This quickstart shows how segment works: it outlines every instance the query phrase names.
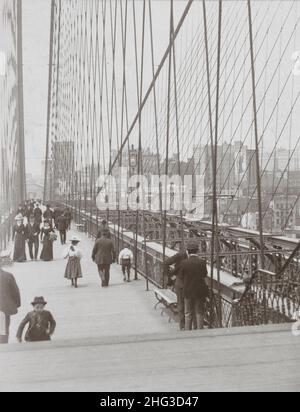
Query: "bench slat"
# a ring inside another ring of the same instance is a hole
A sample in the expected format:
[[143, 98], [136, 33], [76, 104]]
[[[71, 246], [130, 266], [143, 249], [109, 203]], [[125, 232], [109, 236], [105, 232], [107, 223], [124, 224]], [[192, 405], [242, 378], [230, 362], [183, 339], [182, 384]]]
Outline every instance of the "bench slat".
[[160, 289], [162, 290], [157, 289], [156, 291], [155, 289], [155, 294], [160, 297], [170, 305], [176, 304], [177, 302], [177, 297], [175, 293], [168, 289]]

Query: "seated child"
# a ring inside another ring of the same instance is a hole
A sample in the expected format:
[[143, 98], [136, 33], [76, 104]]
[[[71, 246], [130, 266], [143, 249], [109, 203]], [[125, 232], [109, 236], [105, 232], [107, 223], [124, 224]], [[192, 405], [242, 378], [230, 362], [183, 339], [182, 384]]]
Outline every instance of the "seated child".
[[27, 315], [20, 325], [17, 334], [17, 338], [20, 343], [22, 342], [22, 338], [23, 332], [28, 323], [28, 328], [25, 335], [25, 341], [27, 342], [50, 341], [56, 327], [56, 323], [51, 313], [45, 310], [45, 306], [47, 305], [43, 297], [36, 297], [32, 303], [33, 311], [27, 314]]

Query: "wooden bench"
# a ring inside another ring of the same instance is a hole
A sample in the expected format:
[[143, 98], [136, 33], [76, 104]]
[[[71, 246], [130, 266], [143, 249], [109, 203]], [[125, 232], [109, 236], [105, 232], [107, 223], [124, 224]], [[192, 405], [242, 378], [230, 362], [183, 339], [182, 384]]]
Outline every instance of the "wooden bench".
[[[177, 304], [177, 296], [172, 290], [168, 289], [155, 289], [154, 291], [156, 298], [158, 301], [155, 306], [155, 309], [157, 309], [158, 305], [162, 304], [164, 306], [161, 312], [162, 316], [165, 310], [166, 309], [170, 310], [171, 313], [176, 316], [178, 315]], [[169, 316], [169, 322], [171, 322], [171, 316]]]

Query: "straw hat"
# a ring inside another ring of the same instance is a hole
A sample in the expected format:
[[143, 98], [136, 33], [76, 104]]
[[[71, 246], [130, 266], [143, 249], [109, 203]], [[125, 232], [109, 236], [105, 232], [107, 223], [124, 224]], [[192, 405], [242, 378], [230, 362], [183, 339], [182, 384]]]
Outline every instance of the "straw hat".
[[72, 242], [81, 242], [81, 241], [77, 236], [73, 236], [70, 240]]
[[13, 262], [10, 257], [10, 252], [8, 251], [3, 251], [1, 252], [0, 253], [0, 266], [9, 266], [13, 264]]

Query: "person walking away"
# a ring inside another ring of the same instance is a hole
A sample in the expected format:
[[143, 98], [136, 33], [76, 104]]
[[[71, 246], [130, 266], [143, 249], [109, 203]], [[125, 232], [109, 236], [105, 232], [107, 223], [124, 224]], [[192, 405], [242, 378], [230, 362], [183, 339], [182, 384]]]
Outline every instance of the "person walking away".
[[71, 226], [72, 216], [71, 210], [68, 208], [66, 208], [64, 212], [64, 215], [66, 219], [67, 223], [67, 230], [70, 230]]
[[92, 256], [92, 260], [97, 264], [100, 277], [102, 281], [102, 287], [108, 287], [110, 280], [110, 267], [112, 263], [116, 261], [116, 254], [114, 245], [111, 239], [109, 239], [110, 234], [109, 231], [104, 231], [101, 238], [97, 240], [93, 249]]
[[61, 244], [64, 245], [66, 244], [67, 230], [68, 224], [67, 219], [63, 213], [63, 215], [58, 216], [56, 226], [60, 234], [60, 236]]
[[[179, 324], [180, 330], [185, 331], [185, 312], [184, 289], [184, 285], [182, 273], [181, 268], [181, 264], [188, 256], [187, 250], [183, 252], [180, 252], [169, 258], [165, 260], [164, 265], [164, 272], [168, 277], [168, 286], [174, 286], [177, 297], [177, 307], [179, 318]], [[187, 245], [187, 249], [195, 246], [195, 242], [189, 241]], [[175, 279], [175, 285], [173, 280], [173, 279]], [[172, 266], [174, 268], [171, 270]]]
[[68, 258], [68, 263], [65, 272], [65, 278], [69, 280], [71, 280], [71, 284], [76, 288], [78, 287], [78, 278], [82, 278], [82, 270], [80, 260], [81, 262], [82, 257], [82, 253], [79, 248], [78, 245], [80, 243], [80, 239], [75, 236], [71, 239], [71, 244], [69, 248], [65, 251], [63, 258]]
[[[134, 256], [132, 252], [129, 248], [125, 248], [120, 252], [119, 257], [119, 263], [122, 267], [122, 271], [124, 278], [124, 282], [130, 282], [130, 277], [131, 267], [133, 262]], [[127, 273], [127, 277], [126, 279], [126, 275]]]
[[196, 329], [203, 329], [204, 327], [205, 303], [209, 293], [206, 280], [208, 274], [206, 262], [197, 255], [199, 251], [199, 246], [194, 246], [190, 245], [188, 249], [188, 258], [181, 263], [181, 267], [184, 284], [185, 314], [185, 326], [186, 330], [192, 330], [194, 317], [196, 320]]
[[51, 226], [52, 226], [53, 216], [53, 211], [51, 210], [51, 206], [48, 204], [46, 207], [46, 209], [44, 213], [43, 212], [43, 216], [44, 220], [50, 221], [51, 222]]
[[37, 204], [34, 210], [33, 215], [34, 213], [35, 222], [36, 224], [41, 225], [42, 221], [43, 212], [42, 211], [39, 205], [40, 204]]
[[43, 226], [41, 230], [41, 239], [43, 246], [40, 258], [44, 261], [52, 261], [53, 259], [53, 245], [54, 239], [53, 235], [55, 235], [54, 229], [52, 227], [49, 221], [45, 221]]
[[8, 257], [1, 254], [0, 257], [0, 344], [7, 344], [9, 341], [9, 332], [11, 316], [18, 314], [18, 309], [21, 305], [21, 301], [20, 292], [14, 276], [10, 273], [3, 270], [12, 265], [12, 261]]
[[[38, 256], [39, 247], [39, 243], [40, 227], [35, 221], [35, 219], [33, 215], [29, 217], [29, 222], [27, 226], [27, 235], [28, 243], [29, 253], [31, 260], [37, 260]], [[34, 252], [33, 254], [33, 250], [34, 248]]]
[[26, 256], [25, 247], [27, 236], [27, 230], [23, 222], [24, 218], [21, 214], [17, 216], [16, 215], [15, 222], [16, 222], [13, 228], [14, 253], [13, 260], [16, 262], [24, 262], [27, 260]]
[[21, 323], [18, 329], [17, 334], [17, 340], [21, 343], [25, 327], [28, 325], [28, 328], [25, 334], [25, 341], [29, 342], [50, 341], [53, 334], [54, 334], [56, 327], [56, 323], [51, 312], [45, 310], [45, 306], [47, 305], [43, 297], [36, 297], [32, 303], [33, 311], [27, 314], [25, 318]]

